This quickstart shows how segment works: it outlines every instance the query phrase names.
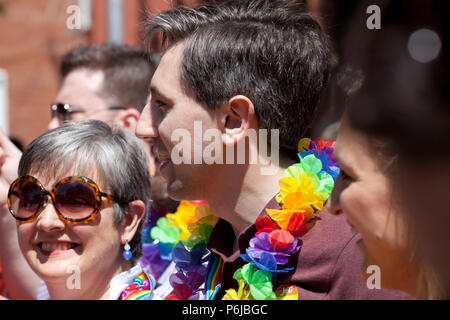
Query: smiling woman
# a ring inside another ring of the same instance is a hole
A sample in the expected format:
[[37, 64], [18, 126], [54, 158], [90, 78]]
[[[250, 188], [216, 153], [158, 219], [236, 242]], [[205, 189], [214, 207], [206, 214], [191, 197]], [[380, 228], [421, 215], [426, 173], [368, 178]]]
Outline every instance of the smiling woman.
[[336, 144], [335, 159], [340, 163], [341, 171], [328, 204], [331, 212], [335, 214], [344, 213], [354, 232], [360, 233], [361, 237], [357, 244], [364, 262], [361, 268], [361, 274], [366, 281], [368, 276], [366, 271], [371, 266], [378, 266], [381, 271], [381, 284], [382, 288], [400, 289], [414, 295], [415, 289], [415, 279], [418, 273], [417, 262], [410, 263], [410, 249], [406, 226], [399, 213], [398, 203], [394, 197], [393, 171], [392, 171], [395, 158], [385, 144], [359, 131], [353, 127], [346, 117], [343, 118]]
[[450, 135], [449, 54], [449, 32], [447, 14], [450, 9], [450, 2], [437, 0], [423, 1], [373, 1], [380, 5], [382, 16], [381, 30], [374, 32], [360, 27], [357, 20], [348, 35], [344, 67], [351, 66], [361, 76], [349, 75], [359, 88], [350, 93], [346, 114], [337, 139], [336, 151], [342, 174], [333, 193], [330, 205], [335, 213], [344, 213], [349, 223], [361, 234], [363, 242], [359, 244], [368, 263], [378, 265], [381, 270], [381, 282], [384, 287], [401, 289], [420, 299], [450, 299], [450, 257], [448, 248], [450, 220], [448, 204], [450, 173], [450, 151], [448, 140]]
[[[18, 236], [21, 250], [32, 269], [46, 283], [51, 299], [128, 299], [133, 296], [142, 299], [150, 298], [154, 283], [152, 276], [145, 273], [136, 262], [142, 252], [141, 231], [150, 193], [149, 174], [145, 153], [136, 137], [121, 129], [112, 129], [105, 123], [95, 120], [85, 120], [66, 123], [45, 133], [33, 141], [24, 152], [19, 165], [19, 178], [12, 183], [8, 195], [8, 205], [11, 213], [18, 222]], [[74, 287], [71, 282], [74, 269], [79, 285]]]

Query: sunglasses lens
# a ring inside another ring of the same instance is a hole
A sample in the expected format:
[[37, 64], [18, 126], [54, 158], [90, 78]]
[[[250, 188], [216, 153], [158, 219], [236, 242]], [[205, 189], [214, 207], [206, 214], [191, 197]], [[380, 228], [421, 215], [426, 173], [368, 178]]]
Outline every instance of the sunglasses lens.
[[69, 112], [69, 111], [70, 110], [65, 108], [69, 106], [61, 103], [59, 103], [51, 106], [51, 118], [57, 117], [60, 121], [64, 121], [67, 120]]
[[14, 216], [21, 218], [28, 218], [32, 217], [34, 213], [38, 210], [42, 199], [41, 190], [39, 186], [35, 183], [30, 181], [24, 181], [17, 183], [11, 191], [10, 196], [11, 209]]
[[80, 181], [72, 181], [60, 185], [55, 192], [55, 204], [62, 215], [72, 219], [81, 219], [89, 217], [94, 211], [97, 205], [97, 197], [95, 189], [88, 184]]

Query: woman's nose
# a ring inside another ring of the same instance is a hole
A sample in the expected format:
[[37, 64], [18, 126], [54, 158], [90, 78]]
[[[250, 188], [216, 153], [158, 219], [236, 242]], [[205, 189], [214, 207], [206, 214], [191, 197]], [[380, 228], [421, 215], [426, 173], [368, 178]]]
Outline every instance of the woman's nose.
[[340, 194], [339, 193], [336, 189], [332, 191], [332, 192], [328, 199], [328, 200], [325, 205], [325, 209], [329, 212], [335, 215], [343, 214], [339, 199]]
[[62, 221], [55, 208], [52, 201], [48, 197], [48, 201], [45, 201], [41, 207], [36, 220], [36, 227], [41, 230], [46, 232], [57, 231], [62, 231], [65, 227], [65, 223]]

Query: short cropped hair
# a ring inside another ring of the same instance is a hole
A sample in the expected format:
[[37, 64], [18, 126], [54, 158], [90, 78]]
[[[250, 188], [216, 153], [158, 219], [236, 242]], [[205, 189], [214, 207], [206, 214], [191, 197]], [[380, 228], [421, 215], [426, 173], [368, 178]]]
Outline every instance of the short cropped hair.
[[149, 90], [148, 90], [151, 79], [156, 68], [154, 64], [147, 53], [140, 48], [134, 46], [113, 44], [96, 44], [91, 46], [81, 45], [73, 49], [63, 56], [60, 67], [60, 74], [63, 79], [71, 72], [78, 69], [84, 68], [96, 71], [102, 71], [104, 75], [103, 87], [100, 94], [113, 98], [122, 106], [134, 108], [141, 112], [145, 105]]
[[249, 1], [230, 1], [209, 4], [198, 8], [177, 8], [149, 17], [146, 23], [147, 29], [147, 41], [151, 41], [162, 29], [162, 46], [172, 46], [180, 42], [184, 42], [181, 71], [181, 81], [185, 91], [202, 104], [209, 108], [216, 108], [222, 106], [232, 97], [239, 94], [245, 95], [253, 102], [260, 129], [280, 129], [280, 147], [296, 150], [298, 141], [312, 125], [321, 93], [329, 78], [329, 60], [330, 52], [327, 38], [316, 21], [297, 4], [276, 0], [253, 0]]
[[[94, 179], [101, 181], [108, 191], [102, 190], [121, 200], [121, 204], [114, 203], [115, 220], [118, 225], [125, 217], [127, 213], [127, 204], [134, 200], [142, 200], [146, 206], [147, 213], [150, 191], [150, 178], [146, 155], [139, 140], [132, 133], [120, 128], [112, 128], [102, 121], [96, 120], [83, 120], [67, 122], [56, 128], [46, 132], [31, 142], [22, 155], [19, 165], [18, 172], [19, 176], [28, 174], [32, 175], [38, 173], [46, 177], [66, 177], [68, 172], [78, 176], [84, 176], [95, 175]], [[142, 255], [142, 247], [141, 232], [145, 218], [144, 216], [133, 239], [129, 242], [134, 260]]]

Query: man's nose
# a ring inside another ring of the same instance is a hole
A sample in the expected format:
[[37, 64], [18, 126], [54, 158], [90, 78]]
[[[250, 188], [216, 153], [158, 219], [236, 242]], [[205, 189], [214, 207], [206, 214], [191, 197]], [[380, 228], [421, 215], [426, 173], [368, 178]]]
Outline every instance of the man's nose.
[[140, 115], [136, 128], [136, 136], [142, 139], [149, 140], [156, 138], [159, 136], [158, 129], [156, 125], [154, 117], [153, 117], [149, 103], [147, 103]]
[[50, 130], [58, 127], [62, 124], [59, 119], [55, 116], [56, 117], [52, 117], [51, 120], [48, 125], [48, 130]]

